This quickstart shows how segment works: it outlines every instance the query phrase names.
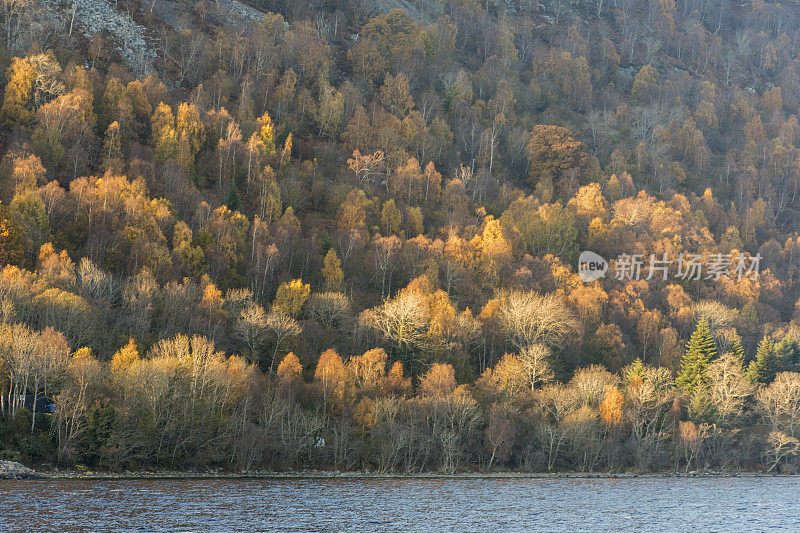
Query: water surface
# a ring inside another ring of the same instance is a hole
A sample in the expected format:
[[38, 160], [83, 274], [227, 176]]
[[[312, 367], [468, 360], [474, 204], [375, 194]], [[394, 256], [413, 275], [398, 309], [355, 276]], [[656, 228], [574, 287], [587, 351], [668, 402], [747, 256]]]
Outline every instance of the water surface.
[[800, 531], [800, 477], [766, 477], [704, 478], [535, 479], [329, 479], [71, 480], [0, 481], [0, 532], [45, 531], [93, 532], [97, 531], [188, 532], [311, 531], [337, 532], [364, 531], [427, 531], [446, 532], [477, 531]]

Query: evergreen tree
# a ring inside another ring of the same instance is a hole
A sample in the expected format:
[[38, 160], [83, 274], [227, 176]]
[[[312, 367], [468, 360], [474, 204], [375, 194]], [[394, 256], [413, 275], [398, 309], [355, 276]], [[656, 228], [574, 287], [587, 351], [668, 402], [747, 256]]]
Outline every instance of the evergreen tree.
[[733, 355], [742, 365], [744, 362], [744, 349], [741, 341], [741, 337], [737, 334], [734, 334], [727, 351]]
[[694, 393], [697, 389], [708, 385], [707, 369], [710, 362], [717, 354], [716, 344], [711, 332], [706, 318], [702, 317], [686, 346], [686, 350], [681, 365], [681, 369], [676, 380], [676, 384], [687, 393]]
[[779, 371], [791, 371], [793, 372], [798, 370], [798, 363], [800, 363], [800, 345], [797, 340], [791, 337], [786, 337], [775, 346]]
[[758, 343], [756, 356], [755, 360], [751, 362], [748, 368], [747, 374], [749, 378], [753, 383], [762, 384], [767, 384], [773, 381], [777, 373], [778, 367], [778, 359], [774, 343], [771, 339], [766, 336]]
[[226, 203], [229, 208], [234, 211], [239, 209], [241, 205], [241, 200], [238, 191], [233, 184], [229, 193], [227, 202]]
[[637, 357], [632, 364], [625, 368], [624, 379], [626, 386], [632, 382], [640, 382], [644, 381], [645, 376], [646, 368], [640, 357]]
[[689, 401], [687, 413], [690, 420], [698, 424], [703, 423], [714, 424], [717, 420], [717, 412], [715, 404], [712, 400], [710, 387], [697, 387], [692, 393]]

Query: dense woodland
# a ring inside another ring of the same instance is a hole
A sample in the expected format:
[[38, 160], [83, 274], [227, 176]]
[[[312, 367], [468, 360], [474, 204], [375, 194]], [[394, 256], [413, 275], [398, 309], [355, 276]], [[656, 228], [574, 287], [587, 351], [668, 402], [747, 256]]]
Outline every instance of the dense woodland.
[[[353, 469], [388, 472], [484, 470], [583, 471], [738, 469], [796, 472], [800, 466], [800, 200], [800, 8], [793, 2], [706, 0], [445, 0], [407, 3], [409, 13], [364, 0], [251, 1], [248, 19], [224, 2], [118, 0], [113, 7], [143, 27], [154, 57], [134, 60], [121, 36], [79, 27], [84, 3], [1, 0], [0, 65], [5, 74], [0, 111], [0, 457], [53, 466], [104, 468]], [[697, 254], [706, 266], [714, 254], [762, 258], [759, 278], [678, 279], [649, 276], [584, 283], [575, 272], [582, 249], [613, 259], [621, 254]], [[25, 394], [53, 399], [56, 413], [32, 413]]]

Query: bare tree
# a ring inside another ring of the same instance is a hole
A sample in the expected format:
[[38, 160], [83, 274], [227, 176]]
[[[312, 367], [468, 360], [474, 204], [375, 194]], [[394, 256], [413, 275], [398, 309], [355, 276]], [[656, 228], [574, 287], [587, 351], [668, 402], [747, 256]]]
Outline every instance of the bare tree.
[[564, 304], [561, 299], [554, 295], [543, 295], [533, 292], [525, 292], [514, 290], [505, 295], [500, 311], [500, 320], [512, 345], [521, 350], [535, 344], [542, 344], [553, 347], [560, 347], [568, 336], [578, 331], [578, 322]]
[[711, 364], [708, 371], [708, 375], [711, 385], [711, 398], [723, 422], [728, 423], [737, 419], [742, 415], [747, 401], [754, 393], [754, 388], [752, 384], [746, 377], [741, 362], [733, 354], [725, 353]]
[[250, 353], [250, 359], [254, 361], [258, 360], [258, 355], [260, 347], [264, 344], [268, 335], [267, 315], [262, 306], [252, 303], [242, 310], [238, 318], [234, 327], [234, 333], [243, 343], [248, 349]]
[[539, 344], [535, 344], [526, 347], [521, 350], [519, 356], [523, 366], [526, 380], [532, 391], [538, 386], [546, 384], [553, 380], [554, 376], [550, 362], [550, 351], [546, 346]]
[[797, 439], [779, 431], [771, 431], [767, 440], [768, 447], [764, 454], [772, 461], [767, 472], [771, 472], [783, 460], [788, 457], [796, 456], [800, 450], [800, 443]]
[[757, 396], [757, 402], [767, 422], [774, 431], [784, 431], [794, 438], [800, 426], [800, 373], [790, 372], [782, 372], [776, 376], [775, 380], [768, 386], [760, 390]]
[[299, 335], [302, 331], [302, 328], [298, 322], [291, 317], [283, 313], [276, 311], [272, 311], [265, 317], [265, 326], [271, 335], [274, 343], [274, 348], [270, 360], [269, 371], [272, 375], [276, 358], [281, 345], [288, 338]]

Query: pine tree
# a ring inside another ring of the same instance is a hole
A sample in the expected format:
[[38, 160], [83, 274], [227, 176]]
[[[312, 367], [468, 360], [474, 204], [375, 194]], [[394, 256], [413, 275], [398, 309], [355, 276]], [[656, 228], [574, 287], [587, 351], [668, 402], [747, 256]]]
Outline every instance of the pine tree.
[[707, 319], [702, 318], [688, 341], [678, 377], [676, 379], [676, 385], [688, 393], [694, 393], [697, 389], [708, 385], [707, 369], [711, 360], [715, 358], [717, 354], [716, 344], [709, 327]]
[[637, 357], [632, 364], [624, 369], [624, 379], [626, 386], [632, 382], [639, 383], [644, 382], [645, 377], [646, 368], [640, 357]]
[[787, 337], [775, 345], [775, 348], [778, 361], [778, 367], [779, 371], [788, 371], [793, 372], [798, 370], [798, 362], [800, 362], [800, 345], [797, 340], [791, 337]]
[[737, 359], [742, 365], [744, 361], [744, 349], [741, 341], [741, 337], [737, 334], [734, 334], [727, 351], [737, 358]]
[[748, 368], [747, 374], [749, 378], [753, 383], [762, 384], [768, 384], [774, 379], [777, 373], [778, 365], [778, 360], [774, 342], [766, 336], [758, 344], [755, 360], [751, 362]]
[[232, 185], [228, 197], [226, 204], [231, 211], [235, 211], [239, 209], [241, 205], [241, 199], [239, 195], [238, 191], [235, 185]]

